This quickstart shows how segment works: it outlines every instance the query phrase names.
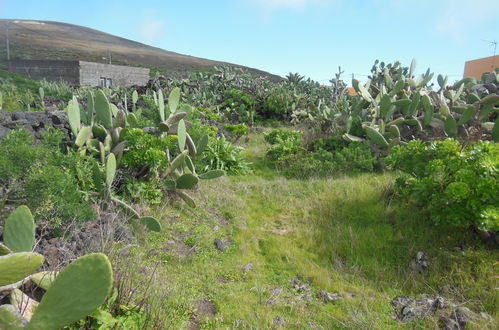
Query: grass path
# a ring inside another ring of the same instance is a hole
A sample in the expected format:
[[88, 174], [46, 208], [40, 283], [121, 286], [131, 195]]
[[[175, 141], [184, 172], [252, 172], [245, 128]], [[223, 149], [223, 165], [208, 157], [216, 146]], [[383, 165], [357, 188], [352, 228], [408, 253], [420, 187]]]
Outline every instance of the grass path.
[[[449, 298], [465, 301], [469, 308], [494, 314], [497, 308], [497, 291], [493, 265], [499, 254], [484, 249], [464, 232], [444, 232], [428, 226], [418, 213], [404, 205], [387, 204], [384, 195], [393, 182], [393, 176], [386, 174], [367, 174], [354, 177], [300, 181], [281, 178], [263, 162], [264, 146], [260, 135], [253, 135], [246, 145], [247, 156], [254, 164], [255, 171], [252, 175], [225, 178], [206, 182], [194, 196], [200, 206], [193, 211], [185, 207], [163, 206], [157, 209], [158, 216], [163, 219], [165, 231], [159, 234], [148, 233], [132, 253], [133, 262], [125, 261], [129, 270], [135, 269], [144, 287], [151, 286], [150, 294], [156, 303], [167, 327], [214, 328], [272, 328], [277, 317], [285, 322], [287, 328], [382, 329], [413, 327], [434, 328], [436, 320], [430, 319], [405, 325], [394, 320], [390, 300], [398, 294], [416, 295], [422, 293], [437, 294], [439, 286], [452, 285], [455, 289]], [[418, 250], [424, 250], [431, 260], [430, 270], [422, 274], [412, 271], [408, 265]], [[325, 303], [317, 298], [317, 292], [322, 289], [342, 295], [342, 299], [333, 303]], [[228, 246], [222, 253], [214, 246], [215, 239]], [[477, 328], [493, 328], [498, 324], [482, 323]], [[469, 241], [474, 242], [461, 251], [455, 248]], [[310, 286], [300, 288], [294, 278]], [[151, 283], [148, 276], [156, 268]]]

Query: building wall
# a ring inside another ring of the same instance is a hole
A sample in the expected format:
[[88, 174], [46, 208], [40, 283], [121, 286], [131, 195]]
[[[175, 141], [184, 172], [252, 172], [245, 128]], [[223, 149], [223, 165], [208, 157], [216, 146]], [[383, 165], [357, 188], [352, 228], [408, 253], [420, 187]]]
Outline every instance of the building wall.
[[105, 64], [91, 62], [79, 61], [80, 70], [79, 77], [79, 84], [82, 85], [99, 86], [101, 78], [112, 78], [112, 85], [115, 85], [129, 87], [133, 85], [137, 85], [142, 86], [146, 85], [149, 79], [149, 69], [147, 68], [130, 67], [126, 66]]
[[79, 65], [78, 61], [43, 60], [11, 60], [9, 63], [9, 72], [11, 72], [26, 76], [35, 80], [40, 80], [44, 79], [57, 82], [64, 81], [76, 86], [79, 85], [80, 78], [79, 77]]
[[483, 74], [492, 72], [499, 67], [499, 55], [495, 55], [497, 56], [492, 56], [484, 58], [468, 61], [465, 63], [464, 74], [464, 78], [468, 77], [472, 77], [478, 80], [480, 80]]

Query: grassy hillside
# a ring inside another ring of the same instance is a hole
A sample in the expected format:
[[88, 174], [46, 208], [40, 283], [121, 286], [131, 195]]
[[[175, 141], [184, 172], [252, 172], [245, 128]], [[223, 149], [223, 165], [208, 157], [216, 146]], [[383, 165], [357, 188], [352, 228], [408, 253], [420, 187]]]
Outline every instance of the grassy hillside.
[[[113, 260], [127, 271], [141, 291], [149, 293], [148, 300], [157, 304], [158, 313], [165, 327], [211, 329], [232, 327], [271, 329], [279, 316], [285, 323], [285, 328], [300, 329], [392, 329], [437, 328], [438, 317], [430, 317], [411, 323], [403, 323], [394, 319], [394, 311], [389, 302], [397, 295], [442, 295], [457, 302], [467, 297], [467, 307], [492, 312], [497, 305], [494, 283], [494, 263], [498, 254], [485, 248], [466, 231], [444, 230], [448, 234], [442, 234], [442, 228], [429, 227], [418, 211], [402, 203], [385, 204], [384, 194], [390, 190], [396, 176], [392, 174], [366, 174], [350, 177], [305, 180], [287, 179], [279, 175], [265, 162], [263, 134], [251, 134], [246, 146], [245, 156], [254, 163], [255, 171], [250, 175], [228, 177], [209, 182], [194, 195], [200, 206], [196, 211], [184, 206], [177, 207], [161, 206], [154, 213], [162, 221], [166, 232], [147, 234], [125, 259], [122, 252]], [[431, 266], [427, 272], [420, 273], [411, 268], [411, 261], [419, 250], [424, 250], [430, 258]], [[317, 296], [320, 290], [338, 294], [343, 298], [331, 303], [325, 303]], [[493, 329], [497, 323], [481, 320], [472, 329]], [[221, 253], [214, 244], [216, 238], [231, 244]], [[464, 242], [471, 242], [463, 249], [458, 248]]]
[[[107, 57], [110, 51], [114, 64], [120, 64], [137, 65], [174, 71], [191, 70], [206, 70], [218, 65], [232, 65], [234, 64], [185, 55], [161, 49], [85, 27], [66, 23], [46, 21], [12, 20], [0, 19], [0, 44], [5, 45], [6, 28], [9, 28], [11, 51], [11, 58], [30, 59], [62, 59], [71, 60], [80, 59], [108, 63], [103, 57]], [[5, 66], [6, 51], [3, 45], [0, 50], [0, 61]], [[277, 77], [266, 72], [251, 68], [247, 69], [256, 74]]]

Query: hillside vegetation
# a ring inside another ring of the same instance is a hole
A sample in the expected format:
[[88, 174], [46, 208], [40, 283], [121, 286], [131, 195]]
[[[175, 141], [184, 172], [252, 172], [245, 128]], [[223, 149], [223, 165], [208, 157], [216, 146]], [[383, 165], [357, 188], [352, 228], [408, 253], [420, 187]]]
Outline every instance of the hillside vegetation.
[[359, 96], [349, 96], [340, 71], [327, 87], [296, 74], [288, 74], [286, 81], [273, 82], [240, 69], [220, 67], [209, 73], [194, 72], [187, 78], [157, 77], [140, 90], [83, 88], [74, 89], [64, 84], [37, 82], [5, 72], [0, 75], [0, 213], [3, 242], [0, 246], [0, 328], [76, 329], [255, 328], [366, 329], [497, 329], [498, 305], [497, 285], [499, 213], [498, 72], [485, 75], [481, 81], [465, 79], [453, 83], [439, 74], [436, 87], [432, 83], [433, 73], [416, 74], [416, 61], [410, 64], [375, 62], [368, 82], [352, 81]]

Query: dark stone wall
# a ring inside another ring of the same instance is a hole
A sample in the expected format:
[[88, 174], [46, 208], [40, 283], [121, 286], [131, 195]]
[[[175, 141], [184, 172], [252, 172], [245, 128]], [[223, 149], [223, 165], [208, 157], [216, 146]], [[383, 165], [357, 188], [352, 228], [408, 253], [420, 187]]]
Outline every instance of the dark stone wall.
[[25, 76], [35, 80], [40, 80], [45, 79], [48, 81], [53, 81], [57, 82], [64, 81], [74, 86], [78, 86], [80, 82], [79, 72], [79, 61], [45, 60], [11, 60], [9, 63], [9, 72], [16, 73]]
[[19, 128], [23, 128], [29, 131], [33, 134], [35, 141], [39, 140], [47, 127], [55, 127], [61, 129], [65, 135], [65, 142], [69, 144], [70, 140], [70, 129], [66, 111], [50, 110], [46, 110], [45, 112], [25, 111], [18, 111], [8, 112], [0, 110], [0, 141], [6, 137], [10, 131]]
[[15, 73], [26, 76], [32, 79], [37, 80], [45, 79], [49, 81], [64, 81], [74, 86], [80, 86], [84, 85], [95, 86], [99, 86], [101, 77], [112, 79], [112, 85], [129, 87], [134, 85], [141, 86], [145, 86], [149, 79], [149, 68], [144, 68], [80, 61], [44, 60], [13, 60], [9, 62], [9, 71]]
[[149, 79], [149, 68], [142, 68], [125, 66], [90, 62], [80, 61], [80, 85], [99, 86], [101, 77], [110, 78], [112, 79], [112, 85], [129, 87], [135, 85], [142, 86], [146, 85]]

